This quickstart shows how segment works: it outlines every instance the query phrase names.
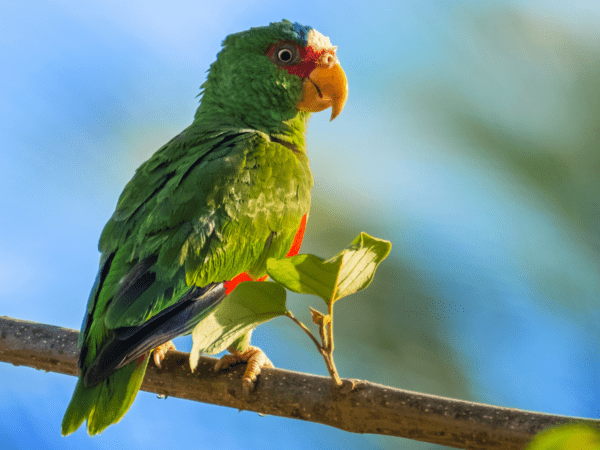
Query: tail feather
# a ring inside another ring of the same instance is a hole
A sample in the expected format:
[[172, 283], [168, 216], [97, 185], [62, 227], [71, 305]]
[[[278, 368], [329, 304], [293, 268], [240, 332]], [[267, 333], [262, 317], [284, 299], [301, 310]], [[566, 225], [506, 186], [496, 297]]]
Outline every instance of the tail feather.
[[121, 368], [97, 385], [86, 387], [81, 377], [78, 381], [73, 396], [65, 413], [62, 423], [62, 435], [66, 436], [77, 430], [87, 418], [87, 431], [92, 436], [101, 432], [109, 426], [119, 421], [125, 414], [133, 402], [142, 383], [149, 359], [149, 352], [137, 360]]
[[179, 335], [191, 332], [195, 325], [219, 304], [225, 296], [224, 283], [217, 283], [200, 288], [193, 286], [173, 303], [139, 325], [126, 326], [110, 329], [105, 325], [106, 313], [98, 313], [97, 317], [87, 318], [84, 326], [79, 365], [81, 372], [72, 398], [65, 413], [62, 424], [62, 434], [66, 436], [74, 432], [87, 420], [87, 430], [90, 435], [98, 434], [111, 425], [116, 423], [124, 416], [134, 400], [143, 380], [148, 363], [150, 352], [156, 347]]

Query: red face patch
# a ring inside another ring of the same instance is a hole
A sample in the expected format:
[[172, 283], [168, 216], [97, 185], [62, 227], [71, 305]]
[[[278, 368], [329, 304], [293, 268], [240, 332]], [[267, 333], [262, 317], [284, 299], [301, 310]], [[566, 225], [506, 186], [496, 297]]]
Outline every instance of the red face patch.
[[[303, 48], [294, 43], [289, 41], [276, 43], [270, 47], [266, 55], [281, 68], [285, 70], [289, 73], [303, 78], [307, 78], [317, 65], [320, 58], [324, 51], [316, 51], [311, 47]], [[276, 52], [280, 51], [283, 45], [287, 48], [292, 48], [296, 51], [295, 60], [300, 61], [293, 64], [285, 64], [277, 61]]]

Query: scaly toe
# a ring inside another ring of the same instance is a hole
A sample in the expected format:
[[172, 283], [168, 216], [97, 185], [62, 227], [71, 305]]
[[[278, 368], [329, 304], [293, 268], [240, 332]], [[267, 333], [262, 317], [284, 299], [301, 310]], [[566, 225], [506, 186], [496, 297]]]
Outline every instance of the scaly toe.
[[157, 367], [161, 368], [161, 364], [165, 357], [166, 357], [166, 353], [170, 350], [176, 350], [176, 348], [172, 341], [169, 341], [155, 348], [153, 352], [153, 360]]
[[214, 371], [217, 372], [224, 370], [228, 368], [241, 362], [246, 362], [239, 359], [237, 355], [231, 354], [227, 354], [218, 360], [214, 367]]
[[250, 346], [243, 352], [233, 351], [231, 354], [225, 355], [215, 364], [214, 371], [220, 371], [239, 363], [247, 363], [247, 367], [243, 376], [242, 382], [243, 396], [248, 397], [255, 387], [256, 381], [258, 376], [264, 367], [270, 368], [274, 367], [272, 363], [263, 351], [259, 347]]

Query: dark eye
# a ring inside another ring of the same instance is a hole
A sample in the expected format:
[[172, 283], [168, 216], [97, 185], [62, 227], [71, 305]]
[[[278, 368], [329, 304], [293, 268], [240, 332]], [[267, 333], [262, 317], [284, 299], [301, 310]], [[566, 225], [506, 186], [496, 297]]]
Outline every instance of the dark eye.
[[275, 47], [269, 52], [271, 60], [278, 65], [290, 65], [299, 63], [301, 59], [299, 53], [298, 48], [293, 45], [288, 43], [284, 43]]
[[289, 63], [293, 60], [293, 56], [294, 56], [291, 50], [287, 48], [283, 48], [278, 51], [277, 56], [280, 61], [284, 63]]

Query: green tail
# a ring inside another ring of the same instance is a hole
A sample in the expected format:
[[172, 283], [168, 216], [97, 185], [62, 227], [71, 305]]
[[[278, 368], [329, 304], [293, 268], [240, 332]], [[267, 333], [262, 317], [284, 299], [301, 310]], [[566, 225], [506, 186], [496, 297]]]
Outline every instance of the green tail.
[[66, 436], [77, 430], [87, 418], [87, 432], [93, 436], [101, 432], [109, 426], [119, 421], [126, 413], [134, 400], [143, 380], [149, 359], [147, 353], [143, 358], [126, 365], [97, 385], [85, 388], [81, 375], [78, 381], [73, 396], [62, 420], [62, 435]]

